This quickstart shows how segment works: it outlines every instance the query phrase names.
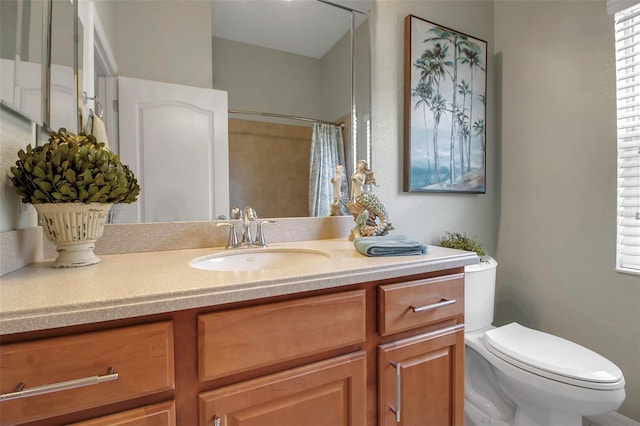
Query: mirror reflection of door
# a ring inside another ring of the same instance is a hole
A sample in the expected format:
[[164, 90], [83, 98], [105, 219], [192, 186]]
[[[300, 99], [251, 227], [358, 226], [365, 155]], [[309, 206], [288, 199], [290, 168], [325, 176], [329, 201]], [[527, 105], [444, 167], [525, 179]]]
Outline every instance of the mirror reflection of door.
[[75, 132], [80, 131], [78, 121], [78, 112], [77, 107], [78, 101], [75, 64], [79, 59], [77, 49], [74, 43], [77, 12], [73, 3], [69, 1], [53, 1], [51, 11], [52, 16], [51, 23], [51, 47], [50, 84], [49, 90], [50, 102], [48, 127], [56, 131], [62, 128]]
[[130, 205], [120, 205], [119, 222], [143, 222], [196, 221], [209, 220], [228, 215], [229, 209], [228, 179], [220, 178], [228, 175], [228, 133], [227, 126], [228, 114], [227, 93], [223, 91], [138, 79], [118, 77], [120, 138], [129, 142], [121, 146], [120, 155], [124, 164], [128, 164], [139, 180], [142, 190], [138, 201]]
[[1, 102], [35, 122], [42, 124], [42, 65], [43, 47], [42, 38], [44, 4], [44, 0], [1, 0], [0, 5], [0, 98]]

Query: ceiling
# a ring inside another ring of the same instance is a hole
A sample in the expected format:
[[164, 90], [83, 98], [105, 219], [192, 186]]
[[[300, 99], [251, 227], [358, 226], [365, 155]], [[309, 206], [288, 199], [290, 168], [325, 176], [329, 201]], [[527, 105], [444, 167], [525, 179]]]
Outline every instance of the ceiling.
[[[321, 58], [350, 29], [351, 15], [348, 11], [314, 0], [212, 0], [212, 18], [213, 36], [316, 58]], [[369, 12], [370, 8], [370, 0], [332, 0], [332, 1], [357, 10]], [[355, 12], [356, 27], [366, 19], [366, 15]]]

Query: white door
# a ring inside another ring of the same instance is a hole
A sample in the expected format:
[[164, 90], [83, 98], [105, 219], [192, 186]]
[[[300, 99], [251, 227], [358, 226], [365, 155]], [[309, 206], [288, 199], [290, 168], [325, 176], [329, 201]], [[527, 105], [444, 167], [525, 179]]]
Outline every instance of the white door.
[[42, 64], [22, 61], [17, 61], [6, 59], [0, 59], [0, 100], [13, 107], [37, 123], [42, 123], [42, 99], [41, 95], [42, 69]]
[[50, 120], [49, 125], [53, 131], [58, 131], [61, 127], [73, 132], [79, 132], [78, 125], [78, 112], [74, 72], [72, 67], [52, 64], [50, 68], [50, 95], [51, 97], [50, 102], [51, 106], [50, 111]]
[[118, 222], [146, 222], [197, 221], [214, 219], [229, 212], [228, 158], [228, 92], [131, 78], [118, 77], [119, 101], [120, 155], [123, 162], [133, 170], [141, 187], [141, 193], [137, 202], [130, 205], [121, 205]]

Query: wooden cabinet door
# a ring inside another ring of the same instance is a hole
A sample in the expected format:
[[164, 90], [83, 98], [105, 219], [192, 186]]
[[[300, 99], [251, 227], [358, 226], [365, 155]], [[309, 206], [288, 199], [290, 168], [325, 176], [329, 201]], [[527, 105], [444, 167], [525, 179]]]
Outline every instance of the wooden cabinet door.
[[378, 356], [379, 386], [378, 422], [380, 426], [462, 426], [464, 421], [463, 409], [464, 357], [464, 336], [463, 325], [457, 325], [430, 333], [420, 335], [379, 346]]
[[357, 352], [259, 378], [217, 389], [200, 395], [200, 426], [361, 426], [365, 424], [366, 410], [366, 365], [364, 352]]

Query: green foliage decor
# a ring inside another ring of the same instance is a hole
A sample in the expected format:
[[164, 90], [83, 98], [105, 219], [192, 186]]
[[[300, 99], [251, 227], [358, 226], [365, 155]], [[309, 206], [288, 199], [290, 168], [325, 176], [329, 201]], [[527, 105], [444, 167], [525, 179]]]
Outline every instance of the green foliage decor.
[[487, 254], [483, 247], [473, 238], [469, 237], [465, 234], [448, 232], [440, 239], [439, 245], [443, 247], [474, 252], [481, 258], [487, 255]]
[[48, 203], [131, 203], [136, 201], [141, 190], [132, 171], [121, 163], [119, 156], [106, 149], [104, 142], [98, 142], [93, 135], [75, 134], [62, 128], [57, 133], [52, 131], [48, 142], [34, 148], [30, 145], [18, 152], [18, 159], [12, 168], [10, 178], [23, 202], [33, 204]]

